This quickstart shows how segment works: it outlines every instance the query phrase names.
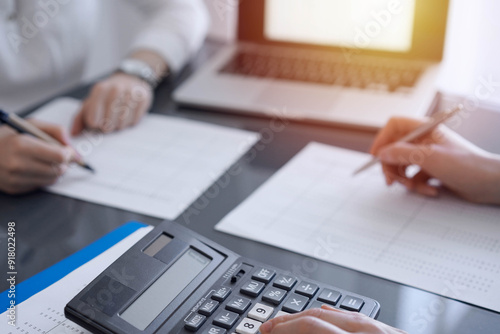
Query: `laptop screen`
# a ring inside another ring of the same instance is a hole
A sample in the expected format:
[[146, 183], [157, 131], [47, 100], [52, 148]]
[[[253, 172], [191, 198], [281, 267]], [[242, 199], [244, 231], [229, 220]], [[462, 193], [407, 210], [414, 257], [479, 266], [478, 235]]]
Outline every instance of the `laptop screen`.
[[416, 0], [265, 0], [264, 34], [265, 38], [271, 41], [314, 44], [328, 46], [395, 52], [407, 52], [411, 50], [414, 27]]
[[235, 2], [239, 4], [238, 27], [238, 41], [255, 44], [337, 52], [344, 54], [390, 57], [390, 58], [428, 60], [433, 62], [441, 61], [443, 55], [449, 0], [240, 0]]

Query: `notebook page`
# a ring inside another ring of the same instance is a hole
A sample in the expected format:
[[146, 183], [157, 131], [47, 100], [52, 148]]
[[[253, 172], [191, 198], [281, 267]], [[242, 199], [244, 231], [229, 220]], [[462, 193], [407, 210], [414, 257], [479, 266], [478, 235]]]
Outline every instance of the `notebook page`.
[[[94, 175], [74, 164], [55, 186], [48, 187], [48, 191], [87, 201], [166, 219], [174, 219], [179, 215], [255, 144], [260, 137], [257, 133], [160, 115], [149, 114], [136, 126], [106, 135], [87, 132], [71, 141], [73, 145], [96, 171]], [[35, 118], [69, 127], [81, 103], [73, 99], [65, 98], [53, 101], [34, 114]]]

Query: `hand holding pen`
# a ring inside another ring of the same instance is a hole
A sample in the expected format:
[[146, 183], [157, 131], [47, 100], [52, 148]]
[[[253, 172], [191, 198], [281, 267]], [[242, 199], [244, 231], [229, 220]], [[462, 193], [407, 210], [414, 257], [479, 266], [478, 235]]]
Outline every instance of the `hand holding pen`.
[[[500, 204], [500, 156], [486, 151], [474, 145], [444, 125], [436, 125], [413, 140], [403, 141], [402, 139], [419, 129], [426, 127], [434, 120], [420, 120], [405, 118], [393, 118], [388, 123], [378, 134], [375, 140], [370, 153], [380, 160], [387, 185], [391, 185], [396, 182], [405, 186], [409, 190], [427, 196], [437, 196], [441, 187], [445, 187], [465, 199], [473, 202], [489, 204]], [[405, 173], [410, 165], [416, 165], [420, 167], [420, 171], [415, 175], [410, 176]], [[430, 182], [431, 179], [438, 182]]]
[[[61, 127], [34, 120], [26, 121], [22, 120], [23, 128], [8, 126], [0, 126], [0, 191], [12, 194], [21, 194], [42, 187], [48, 186], [55, 183], [60, 176], [64, 174], [70, 163], [84, 164], [82, 159], [78, 154], [69, 144], [68, 135]], [[39, 138], [31, 132], [34, 128], [52, 139], [48, 141]], [[3, 123], [9, 122], [7, 117], [12, 115], [2, 112], [0, 116]], [[22, 135], [18, 132], [26, 133], [31, 135]]]

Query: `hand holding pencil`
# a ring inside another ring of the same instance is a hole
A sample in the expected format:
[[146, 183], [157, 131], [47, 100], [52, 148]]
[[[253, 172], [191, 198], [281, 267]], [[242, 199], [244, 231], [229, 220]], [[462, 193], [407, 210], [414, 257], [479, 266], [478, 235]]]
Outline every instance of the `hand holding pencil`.
[[[437, 196], [441, 187], [446, 187], [461, 197], [473, 202], [491, 204], [500, 204], [500, 156], [486, 152], [471, 143], [444, 125], [438, 125], [430, 131], [410, 142], [403, 142], [401, 139], [429, 122], [428, 120], [418, 120], [406, 118], [392, 118], [376, 137], [370, 153], [380, 159], [387, 184], [391, 185], [395, 182], [401, 183], [409, 190], [427, 196]], [[420, 167], [420, 171], [415, 175], [411, 177], [405, 174], [410, 165], [416, 165]], [[437, 180], [440, 185], [430, 184], [431, 179]]]
[[48, 186], [56, 182], [59, 177], [64, 174], [70, 163], [82, 163], [82, 159], [77, 154], [75, 150], [69, 146], [68, 136], [63, 128], [58, 126], [30, 119], [29, 124], [40, 130], [54, 140], [57, 144], [47, 142], [32, 135], [23, 135], [6, 125], [0, 126], [0, 191], [12, 194], [19, 194], [28, 192], [38, 188]]

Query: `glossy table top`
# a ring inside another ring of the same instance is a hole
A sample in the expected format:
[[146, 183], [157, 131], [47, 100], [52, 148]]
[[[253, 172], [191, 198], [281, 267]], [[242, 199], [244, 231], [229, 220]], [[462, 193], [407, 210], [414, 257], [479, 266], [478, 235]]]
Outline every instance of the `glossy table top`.
[[[500, 333], [500, 314], [472, 306], [420, 290], [345, 268], [251, 241], [228, 235], [214, 230], [214, 225], [263, 183], [311, 140], [337, 146], [367, 152], [376, 133], [330, 126], [311, 125], [289, 122], [282, 131], [269, 131], [271, 119], [178, 108], [170, 97], [170, 91], [194, 69], [216, 50], [216, 46], [208, 44], [194, 63], [174, 81], [168, 81], [159, 86], [152, 112], [255, 131], [267, 131], [268, 137], [254, 148], [255, 158], [241, 159], [242, 172], [235, 176], [222, 176], [221, 181], [206, 192], [217, 196], [202, 196], [183, 214], [176, 221], [240, 254], [310, 278], [325, 282], [378, 300], [382, 306], [379, 320], [412, 333]], [[16, 227], [18, 283], [28, 278], [87, 245], [127, 221], [136, 220], [153, 225], [160, 223], [159, 219], [39, 191], [31, 194], [16, 197], [0, 194], [0, 257], [6, 259], [6, 230], [8, 221], [15, 221]], [[88, 93], [88, 85], [69, 92], [67, 96], [82, 98]], [[3, 278], [0, 282], [0, 290], [7, 290], [7, 283]], [[2, 261], [2, 272], [7, 272], [6, 261]]]

